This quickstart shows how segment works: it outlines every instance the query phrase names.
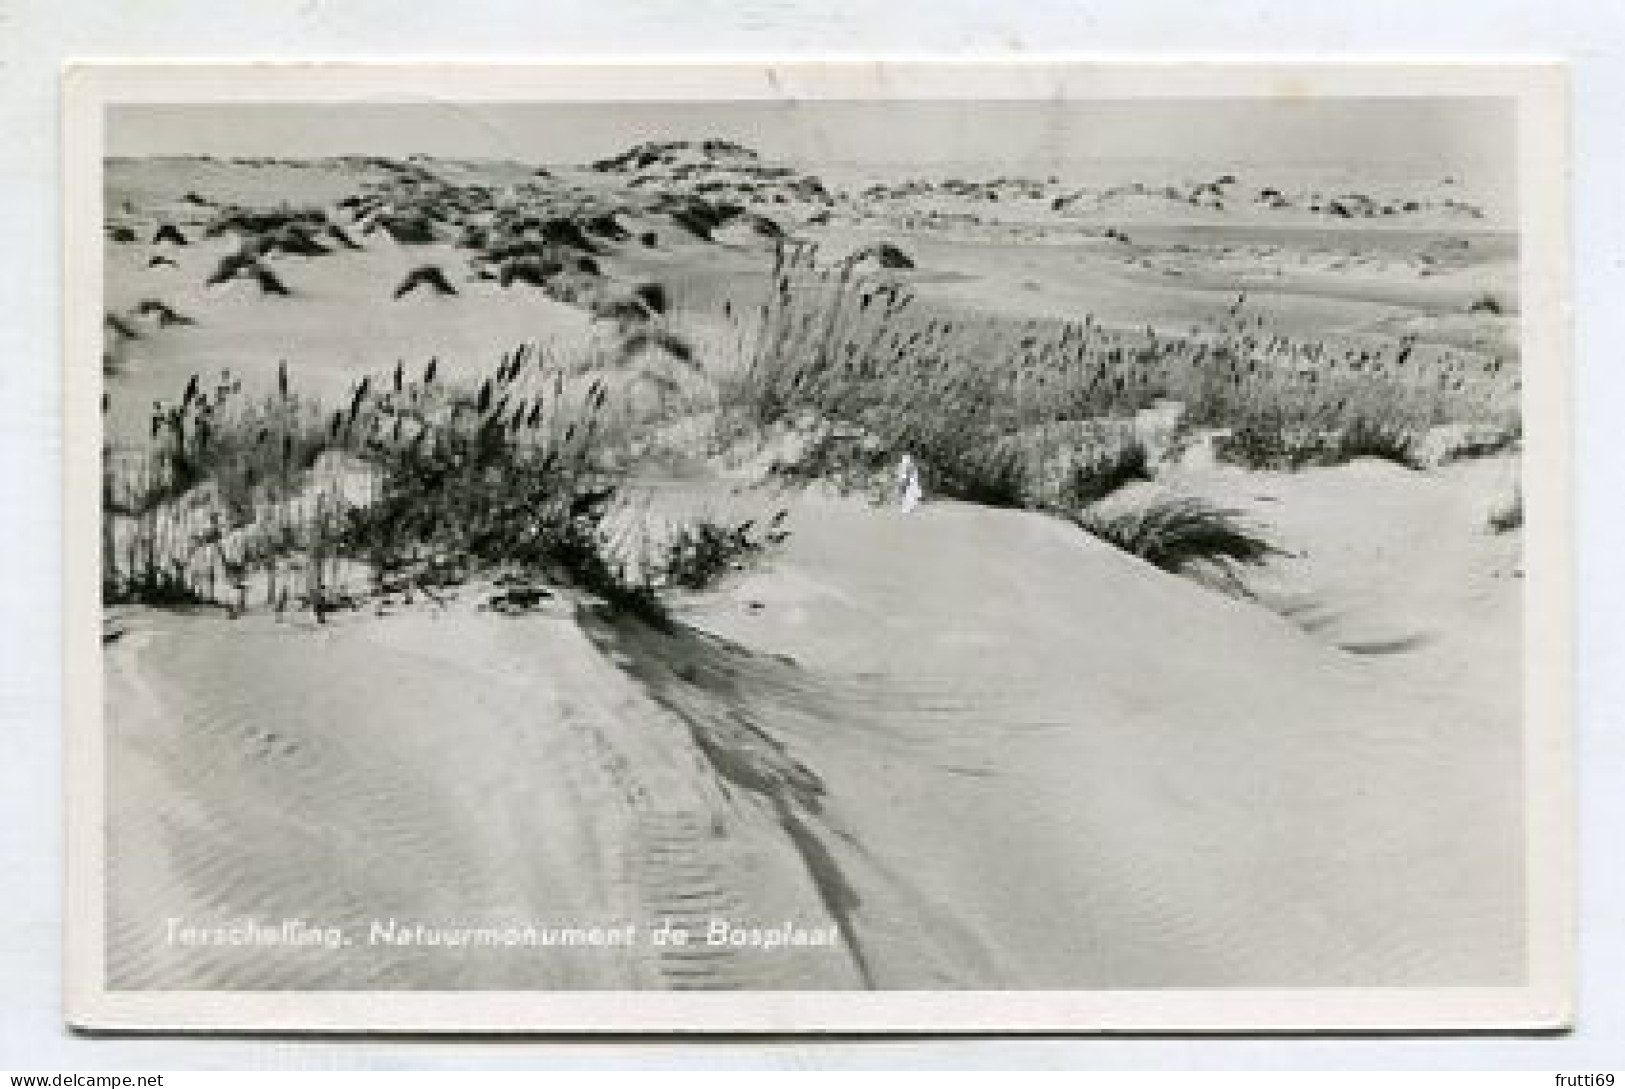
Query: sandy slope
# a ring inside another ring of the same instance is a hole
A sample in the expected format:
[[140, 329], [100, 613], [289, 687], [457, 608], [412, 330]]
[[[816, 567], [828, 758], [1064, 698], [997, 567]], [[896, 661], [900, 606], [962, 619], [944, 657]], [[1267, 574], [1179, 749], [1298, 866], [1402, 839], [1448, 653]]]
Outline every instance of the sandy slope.
[[[1489, 582], [1477, 560], [1415, 577], [1444, 591], [1415, 599], [1384, 550], [1407, 533], [1450, 539], [1455, 560], [1506, 547], [1468, 525], [1460, 480], [1411, 474], [1372, 490], [1368, 466], [1265, 482], [1295, 495], [1277, 536], [1301, 551], [1276, 577], [1338, 613], [1343, 635], [1403, 604], [1436, 635], [1429, 646], [1358, 654], [1267, 610], [1159, 573], [1051, 519], [943, 503], [905, 515], [829, 499], [797, 502], [789, 551], [769, 569], [688, 608], [680, 636], [557, 614], [504, 619], [461, 605], [308, 630], [263, 619], [144, 618], [109, 648], [115, 977], [130, 985], [1063, 987], [1488, 984], [1513, 982], [1521, 964], [1518, 718], [1501, 681], [1516, 674], [1516, 581]], [[693, 917], [839, 924], [843, 949], [798, 957], [748, 950], [676, 969], [662, 957], [596, 953], [460, 958], [362, 946], [339, 956], [202, 956], [163, 945], [157, 923], [172, 915], [259, 913], [362, 926], [368, 917], [642, 920], [687, 908]], [[1376, 515], [1390, 527], [1373, 545], [1316, 565], [1325, 545]]]
[[[750, 963], [729, 949], [430, 949], [370, 943], [372, 921], [392, 918], [432, 925], [705, 925], [710, 918], [829, 925], [817, 895], [770, 817], [696, 771], [697, 757], [679, 725], [616, 671], [569, 618], [538, 616], [516, 621], [457, 608], [361, 619], [319, 630], [260, 619], [142, 618], [110, 651], [110, 973], [115, 986], [297, 988], [842, 987], [858, 981], [853, 961], [840, 947], [786, 951]], [[183, 948], [166, 939], [168, 918], [204, 923], [243, 916], [343, 927], [353, 944], [340, 951]]]
[[[792, 654], [805, 666], [868, 675], [877, 686], [875, 712], [842, 739], [810, 737], [860, 850], [913, 895], [957, 921], [1003, 983], [1014, 986], [1269, 985], [1507, 982], [1519, 967], [1518, 727], [1513, 703], [1488, 716], [1460, 677], [1432, 685], [1388, 662], [1330, 649], [1274, 615], [1162, 576], [1049, 520], [946, 505], [890, 518], [831, 508], [800, 524], [791, 571], [809, 608], [775, 607], [713, 622], [754, 646]], [[921, 981], [928, 963], [904, 943], [890, 969], [898, 985]], [[883, 902], [864, 920], [895, 936], [911, 932], [909, 907], [887, 916]], [[1480, 656], [1475, 676], [1515, 675], [1516, 656]]]

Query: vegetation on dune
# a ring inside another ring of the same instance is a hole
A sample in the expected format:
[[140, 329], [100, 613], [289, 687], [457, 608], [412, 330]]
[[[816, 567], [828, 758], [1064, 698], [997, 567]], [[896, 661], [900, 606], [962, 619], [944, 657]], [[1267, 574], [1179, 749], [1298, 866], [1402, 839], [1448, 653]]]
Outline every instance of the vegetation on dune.
[[1449, 450], [1443, 452], [1443, 461], [1457, 461], [1475, 458], [1495, 456], [1519, 449], [1523, 439], [1522, 423], [1521, 418], [1515, 417], [1494, 426], [1468, 429]]
[[[1495, 418], [1510, 384], [1495, 363], [1402, 341], [1342, 345], [1298, 341], [1236, 326], [1188, 336], [1100, 326], [1091, 319], [1069, 322], [979, 320], [932, 312], [912, 291], [893, 281], [865, 277], [849, 263], [821, 264], [811, 246], [781, 247], [765, 304], [752, 316], [754, 335], [744, 368], [726, 383], [724, 402], [733, 428], [747, 432], [813, 418], [867, 437], [895, 458], [906, 451], [918, 461], [928, 492], [1017, 507], [1090, 502], [1150, 469], [1144, 453], [1105, 429], [1092, 439], [1065, 430], [1084, 422], [1117, 420], [1130, 427], [1136, 415], [1163, 401], [1185, 405], [1182, 428], [1230, 432], [1214, 444], [1219, 455], [1253, 467], [1300, 468], [1374, 456], [1416, 466], [1420, 439], [1430, 426], [1455, 418]], [[1058, 487], [1045, 457], [1010, 452], [1037, 443], [1069, 457]], [[825, 441], [815, 453], [827, 462], [836, 445]]]
[[1026, 466], [1015, 452], [967, 449], [962, 451], [938, 451], [932, 455], [926, 475], [932, 493], [947, 498], [993, 507], [1014, 509], [1030, 506]]
[[507, 288], [516, 283], [523, 283], [538, 287], [546, 287], [551, 277], [563, 272], [563, 265], [555, 261], [549, 261], [533, 257], [521, 257], [506, 261], [501, 265], [498, 275], [500, 286]]
[[757, 557], [784, 542], [789, 535], [784, 525], [788, 513], [781, 510], [761, 529], [753, 519], [731, 524], [708, 519], [685, 522], [664, 542], [658, 566], [671, 585], [690, 590], [702, 590], [714, 584], [727, 573], [738, 570]]
[[481, 259], [488, 262], [504, 262], [519, 259], [532, 258], [563, 267], [566, 256], [557, 244], [532, 238], [519, 238], [498, 243], [490, 241], [488, 234], [478, 248], [482, 249]]
[[713, 241], [712, 233], [719, 224], [689, 209], [678, 208], [668, 213], [673, 222], [701, 241]]
[[290, 294], [289, 290], [277, 274], [270, 268], [263, 264], [256, 263], [251, 270], [251, 274], [264, 294], [285, 296]]
[[[612, 256], [659, 239], [616, 218], [624, 209], [596, 198], [499, 202], [489, 186], [453, 186], [414, 164], [392, 164], [390, 178], [340, 202], [353, 229], [413, 245], [458, 238], [473, 279], [533, 287], [589, 312], [613, 348], [562, 363], [522, 349], [476, 388], [454, 390], [433, 373], [361, 381], [343, 405], [322, 405], [291, 393], [284, 373], [275, 397], [251, 402], [228, 375], [208, 390], [196, 376], [178, 402], [154, 413], [149, 451], [107, 459], [104, 590], [109, 601], [196, 602], [303, 604], [321, 614], [357, 597], [355, 571], [364, 571], [365, 596], [400, 594], [514, 571], [658, 619], [664, 588], [700, 589], [783, 540], [783, 524], [694, 520], [628, 554], [617, 536], [630, 438], [609, 402], [615, 381], [635, 373], [667, 392], [709, 361], [709, 343], [671, 318], [675, 303], [662, 283], [617, 284]], [[1181, 497], [1128, 506], [1102, 503], [1126, 486], [1155, 477], [1159, 463], [1185, 442], [1211, 439], [1214, 456], [1252, 469], [1296, 470], [1373, 457], [1420, 469], [1431, 430], [1444, 422], [1495, 424], [1484, 451], [1503, 450], [1518, 384], [1501, 359], [1402, 338], [1277, 336], [1237, 304], [1226, 320], [1187, 332], [1107, 326], [1095, 321], [976, 317], [935, 306], [906, 282], [914, 262], [892, 243], [875, 243], [833, 262], [701, 180], [687, 191], [645, 196], [633, 207], [709, 242], [724, 225], [742, 225], [775, 242], [775, 260], [760, 304], [722, 303], [739, 366], [712, 370], [722, 438], [787, 441], [771, 471], [782, 478], [895, 495], [899, 461], [911, 457], [927, 495], [1054, 514], [1167, 571], [1261, 563], [1273, 550], [1232, 512]], [[290, 293], [271, 263], [278, 254], [317, 257], [359, 245], [321, 209], [223, 207], [203, 234], [237, 234], [241, 246], [220, 259], [207, 283], [253, 280], [266, 295]], [[415, 266], [393, 292], [458, 293], [439, 265]], [[153, 299], [135, 310], [165, 326], [191, 320]], [[1147, 420], [1171, 404], [1179, 410], [1160, 437], [1150, 439]], [[139, 328], [109, 313], [108, 335], [133, 340]], [[1501, 303], [1486, 295], [1469, 309], [1500, 314]]]
[[224, 255], [217, 264], [215, 269], [205, 281], [206, 285], [211, 286], [227, 282], [236, 278], [246, 271], [250, 271], [257, 263], [257, 257], [247, 249]]
[[913, 269], [915, 265], [913, 260], [909, 257], [896, 245], [888, 242], [876, 242], [854, 251], [846, 260], [853, 264], [860, 264], [864, 262], [872, 262], [880, 268], [902, 270]]
[[287, 227], [318, 229], [327, 223], [326, 213], [317, 208], [298, 208], [254, 209], [231, 207], [222, 210], [205, 225], [205, 235], [215, 237], [228, 233], [234, 233], [246, 237], [268, 236]]
[[318, 617], [367, 601], [432, 597], [448, 585], [516, 575], [577, 591], [656, 623], [665, 622], [664, 589], [701, 589], [783, 542], [782, 516], [763, 526], [701, 518], [679, 520], [664, 533], [628, 529], [622, 496], [626, 429], [613, 418], [606, 379], [575, 378], [537, 351], [520, 348], [475, 389], [450, 388], [437, 376], [435, 361], [415, 380], [400, 366], [385, 380], [362, 379], [342, 406], [330, 407], [292, 392], [285, 367], [274, 395], [254, 401], [228, 373], [210, 387], [195, 375], [176, 404], [154, 411], [148, 448], [138, 454], [105, 453], [103, 490], [103, 601], [311, 609]]
[[1503, 534], [1522, 528], [1524, 523], [1524, 509], [1521, 488], [1516, 488], [1511, 498], [1503, 505], [1498, 507], [1490, 513], [1487, 522], [1491, 531], [1497, 534]]
[[178, 325], [185, 326], [196, 324], [193, 319], [179, 312], [161, 300], [149, 298], [143, 300], [136, 306], [134, 313], [139, 316], [154, 316], [161, 328]]
[[1343, 421], [1295, 418], [1280, 409], [1255, 415], [1216, 440], [1216, 452], [1220, 458], [1249, 468], [1299, 470], [1307, 467], [1340, 465], [1358, 458], [1377, 458], [1411, 469], [1423, 468], [1419, 449], [1423, 428], [1399, 420], [1357, 415]]
[[585, 221], [584, 228], [588, 233], [614, 241], [625, 241], [630, 237], [630, 233], [617, 221], [613, 215], [607, 213], [592, 216]]
[[651, 314], [665, 314], [669, 308], [670, 304], [666, 288], [658, 282], [644, 282], [636, 286], [632, 293], [647, 309]]
[[1335, 432], [1331, 462], [1337, 464], [1360, 458], [1375, 458], [1388, 461], [1413, 470], [1423, 468], [1418, 449], [1420, 434], [1397, 421], [1357, 416]]
[[745, 209], [740, 205], [725, 201], [714, 202], [699, 196], [689, 194], [667, 193], [660, 196], [654, 203], [654, 210], [665, 214], [670, 220], [701, 241], [714, 241], [714, 231], [745, 214]]
[[913, 457], [928, 495], [1057, 513], [1167, 570], [1183, 569], [1200, 557], [1221, 565], [1258, 563], [1269, 554], [1269, 544], [1230, 513], [1181, 498], [1107, 516], [1093, 506], [1127, 484], [1155, 476], [1154, 458], [1140, 432], [1139, 416], [1163, 404], [1181, 405], [1180, 436], [1211, 432], [1216, 456], [1248, 467], [1292, 470], [1378, 457], [1412, 469], [1423, 467], [1422, 441], [1432, 427], [1454, 420], [1506, 421], [1518, 385], [1499, 360], [1404, 340], [1302, 341], [1271, 334], [1242, 320], [1183, 336], [1073, 322], [975, 320], [934, 311], [895, 279], [865, 276], [849, 261], [823, 265], [812, 246], [781, 246], [766, 301], [755, 314], [745, 366], [723, 384], [723, 438], [799, 430], [807, 439], [774, 464], [776, 474], [795, 480], [826, 480], [873, 493], [887, 491], [903, 454]]
[[248, 245], [251, 250], [263, 256], [270, 256], [278, 253], [308, 257], [324, 256], [332, 252], [332, 248], [319, 241], [317, 229], [301, 224], [289, 224], [271, 231], [263, 233], [251, 239]]
[[1163, 570], [1173, 573], [1186, 573], [1194, 566], [1203, 565], [1227, 571], [1231, 564], [1257, 565], [1277, 551], [1260, 532], [1245, 523], [1237, 512], [1217, 508], [1194, 498], [1165, 498], [1111, 512], [1087, 509], [1070, 516], [1074, 524], [1088, 533]]
[[667, 329], [659, 328], [648, 323], [623, 331], [620, 344], [620, 358], [628, 359], [646, 351], [660, 352], [681, 363], [694, 367], [696, 363], [693, 346], [679, 335]]
[[132, 340], [140, 339], [140, 333], [128, 320], [116, 313], [109, 311], [104, 314], [104, 328], [117, 337]]
[[434, 221], [426, 215], [420, 213], [405, 215], [381, 215], [374, 225], [374, 229], [381, 230], [397, 243], [405, 245], [421, 245], [435, 242], [437, 236]]
[[363, 248], [355, 242], [343, 228], [336, 224], [329, 224], [325, 232], [326, 236], [332, 239], [345, 249], [355, 250]]
[[1059, 504], [1066, 509], [1075, 509], [1087, 506], [1107, 497], [1132, 482], [1152, 480], [1152, 471], [1146, 446], [1135, 437], [1097, 454], [1093, 457], [1076, 461], [1066, 469], [1060, 484]]
[[261, 259], [258, 253], [250, 247], [226, 255], [220, 259], [215, 269], [205, 281], [207, 287], [227, 283], [240, 279], [250, 279], [257, 283], [263, 294], [287, 296], [291, 293], [286, 285], [273, 269]]
[[598, 254], [603, 251], [589, 238], [583, 227], [567, 217], [552, 217], [540, 222], [538, 227], [543, 241], [556, 245], [572, 248], [587, 254]]

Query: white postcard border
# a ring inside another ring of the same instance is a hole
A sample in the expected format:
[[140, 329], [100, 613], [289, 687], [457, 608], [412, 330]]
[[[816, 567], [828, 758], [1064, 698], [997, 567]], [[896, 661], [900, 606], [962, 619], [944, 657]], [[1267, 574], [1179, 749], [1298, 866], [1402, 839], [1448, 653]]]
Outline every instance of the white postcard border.
[[[115, 1031], [195, 1031], [681, 1033], [1250, 1032], [1556, 1030], [1572, 1024], [1574, 987], [1573, 578], [1567, 87], [1562, 65], [1523, 58], [1454, 61], [1165, 57], [1146, 59], [1068, 56], [965, 63], [922, 58], [742, 61], [673, 60], [466, 64], [452, 60], [199, 63], [161, 61], [72, 63], [64, 79], [64, 676], [67, 881], [64, 901], [66, 1020], [81, 1028]], [[104, 970], [104, 819], [98, 505], [103, 109], [113, 103], [768, 100], [790, 98], [880, 99], [1502, 96], [1517, 100], [1524, 372], [1526, 870], [1529, 970], [1527, 986], [1511, 988], [1385, 989], [658, 993], [654, 992], [169, 992], [108, 990]]]

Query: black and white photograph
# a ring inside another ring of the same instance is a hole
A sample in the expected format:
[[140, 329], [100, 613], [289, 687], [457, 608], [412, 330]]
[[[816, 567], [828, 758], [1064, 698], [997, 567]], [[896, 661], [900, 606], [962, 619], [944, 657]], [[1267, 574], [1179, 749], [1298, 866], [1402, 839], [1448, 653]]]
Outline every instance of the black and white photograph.
[[1150, 68], [830, 70], [559, 68], [544, 76], [398, 68], [346, 75], [176, 66], [85, 72], [70, 130], [68, 434], [71, 867], [70, 1014], [91, 1027], [895, 1029], [1559, 1027], [1567, 1017], [1565, 632], [1562, 275], [1560, 83], [1540, 67]]

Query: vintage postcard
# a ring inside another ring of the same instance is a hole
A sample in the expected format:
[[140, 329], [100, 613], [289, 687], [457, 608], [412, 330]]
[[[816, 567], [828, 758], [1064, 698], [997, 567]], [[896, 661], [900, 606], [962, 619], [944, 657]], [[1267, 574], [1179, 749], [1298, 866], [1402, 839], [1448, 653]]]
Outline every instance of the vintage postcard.
[[1563, 1028], [1573, 1014], [1564, 73], [1539, 64], [1123, 63], [1072, 59], [999, 64], [76, 65], [66, 73], [68, 1021], [88, 1029], [686, 1032], [1525, 1030]]

